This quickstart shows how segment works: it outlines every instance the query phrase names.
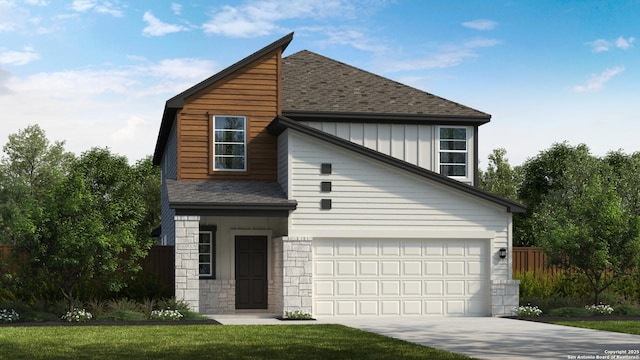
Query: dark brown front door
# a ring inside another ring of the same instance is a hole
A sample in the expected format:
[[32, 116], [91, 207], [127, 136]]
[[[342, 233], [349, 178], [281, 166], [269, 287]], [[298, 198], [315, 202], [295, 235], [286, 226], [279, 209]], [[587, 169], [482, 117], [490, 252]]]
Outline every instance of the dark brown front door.
[[235, 236], [235, 268], [236, 290], [236, 309], [267, 309], [267, 237], [263, 236]]

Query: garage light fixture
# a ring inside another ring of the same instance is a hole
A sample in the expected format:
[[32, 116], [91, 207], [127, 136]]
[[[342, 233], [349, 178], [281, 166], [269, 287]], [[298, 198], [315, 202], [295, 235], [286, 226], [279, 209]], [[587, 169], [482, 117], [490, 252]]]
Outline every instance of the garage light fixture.
[[507, 252], [506, 248], [500, 248], [499, 251], [499, 255], [501, 259], [505, 259], [507, 256]]

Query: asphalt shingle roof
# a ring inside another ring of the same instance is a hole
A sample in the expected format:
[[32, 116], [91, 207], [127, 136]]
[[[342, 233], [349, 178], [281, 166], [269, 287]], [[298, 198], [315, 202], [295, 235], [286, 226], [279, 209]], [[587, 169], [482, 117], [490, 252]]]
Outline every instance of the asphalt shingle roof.
[[391, 114], [421, 115], [428, 117], [458, 117], [490, 120], [490, 115], [474, 109], [349, 65], [306, 50], [304, 50], [283, 58], [282, 68], [283, 82], [283, 95], [282, 104], [284, 112], [325, 112], [348, 113]]
[[217, 209], [270, 208], [275, 209], [291, 210], [295, 209], [297, 202], [288, 199], [281, 187], [277, 182], [222, 180], [213, 181], [209, 180], [175, 180], [167, 179], [166, 182], [170, 206], [175, 207], [189, 206], [188, 207], [201, 205], [211, 209]]

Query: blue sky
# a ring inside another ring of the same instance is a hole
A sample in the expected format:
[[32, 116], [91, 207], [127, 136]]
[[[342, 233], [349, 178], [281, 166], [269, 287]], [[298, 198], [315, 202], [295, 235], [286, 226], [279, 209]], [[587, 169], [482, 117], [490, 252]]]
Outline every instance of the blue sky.
[[492, 114], [492, 121], [479, 129], [481, 166], [486, 166], [488, 153], [495, 148], [504, 147], [513, 166], [519, 164], [557, 142], [586, 143], [597, 156], [619, 148], [628, 153], [640, 151], [640, 98], [640, 59], [636, 37], [640, 36], [640, 1], [494, 1], [288, 0], [204, 1], [0, 0], [0, 107], [4, 110], [0, 122], [0, 144], [6, 144], [7, 136], [31, 124], [39, 124], [52, 140], [66, 140], [66, 148], [78, 154], [95, 146], [106, 147], [134, 161], [152, 153], [166, 100], [288, 33], [296, 32], [284, 56], [304, 48]]

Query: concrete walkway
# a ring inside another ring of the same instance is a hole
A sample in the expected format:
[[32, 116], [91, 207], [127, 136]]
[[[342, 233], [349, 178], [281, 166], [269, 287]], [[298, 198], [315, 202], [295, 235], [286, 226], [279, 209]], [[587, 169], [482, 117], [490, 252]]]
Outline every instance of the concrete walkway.
[[240, 315], [217, 315], [211, 317], [223, 324], [231, 325], [324, 324], [335, 323], [427, 346], [482, 359], [617, 359], [633, 359], [640, 360], [640, 336], [568, 327], [535, 322], [496, 318], [376, 318], [372, 319], [350, 318], [319, 318], [315, 321], [279, 321], [271, 314], [244, 314]]

